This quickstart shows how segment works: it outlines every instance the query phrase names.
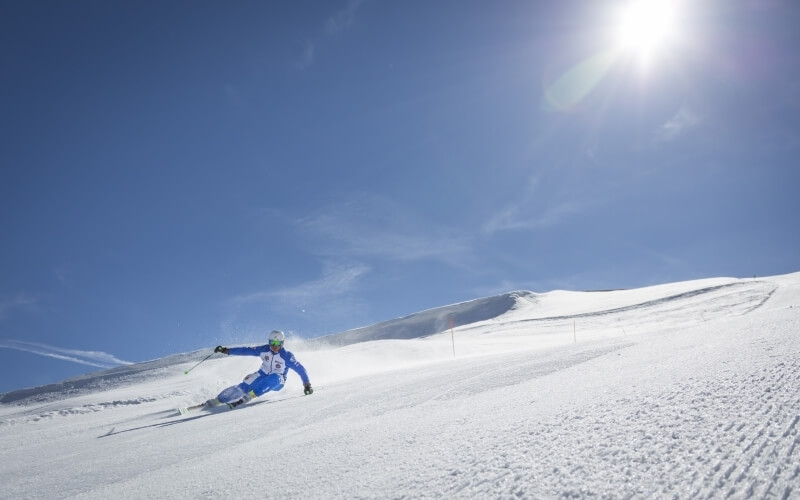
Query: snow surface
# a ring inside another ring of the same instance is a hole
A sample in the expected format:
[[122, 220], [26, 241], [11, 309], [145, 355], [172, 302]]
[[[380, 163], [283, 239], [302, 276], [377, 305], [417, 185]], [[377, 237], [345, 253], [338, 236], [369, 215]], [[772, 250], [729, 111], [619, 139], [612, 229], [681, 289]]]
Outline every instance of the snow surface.
[[[513, 293], [392, 320], [402, 339], [394, 338], [385, 323], [318, 342], [291, 341], [287, 346], [307, 368], [317, 392], [305, 397], [298, 377], [292, 373], [285, 389], [232, 411], [179, 416], [175, 408], [205, 400], [258, 367], [257, 358], [214, 357], [185, 376], [184, 372], [210, 351], [183, 354], [86, 376], [59, 384], [9, 393], [0, 397], [0, 497], [7, 498], [502, 498], [600, 497], [605, 498], [800, 498], [800, 273], [769, 278], [700, 280], [624, 291], [588, 292]], [[476, 309], [455, 327], [455, 359], [449, 329], [430, 335], [434, 317]]]

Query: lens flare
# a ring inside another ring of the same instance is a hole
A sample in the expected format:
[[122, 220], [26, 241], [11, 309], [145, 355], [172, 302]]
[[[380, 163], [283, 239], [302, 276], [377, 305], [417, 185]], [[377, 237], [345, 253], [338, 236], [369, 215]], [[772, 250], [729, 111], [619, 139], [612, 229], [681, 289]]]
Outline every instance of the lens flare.
[[584, 99], [598, 84], [605, 76], [615, 61], [615, 53], [607, 51], [584, 60], [574, 66], [546, 88], [545, 99], [551, 109], [564, 110], [572, 108]]

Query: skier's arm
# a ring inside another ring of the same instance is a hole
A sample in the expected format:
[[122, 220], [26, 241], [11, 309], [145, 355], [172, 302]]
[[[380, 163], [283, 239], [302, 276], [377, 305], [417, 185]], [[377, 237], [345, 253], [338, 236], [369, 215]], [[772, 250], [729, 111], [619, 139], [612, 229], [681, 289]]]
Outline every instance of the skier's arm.
[[228, 354], [238, 356], [259, 356], [264, 350], [264, 345], [259, 347], [236, 347], [228, 349]]
[[306, 370], [303, 365], [296, 360], [293, 354], [287, 352], [288, 358], [286, 361], [286, 366], [290, 368], [296, 372], [301, 378], [304, 386], [310, 385], [310, 381]]

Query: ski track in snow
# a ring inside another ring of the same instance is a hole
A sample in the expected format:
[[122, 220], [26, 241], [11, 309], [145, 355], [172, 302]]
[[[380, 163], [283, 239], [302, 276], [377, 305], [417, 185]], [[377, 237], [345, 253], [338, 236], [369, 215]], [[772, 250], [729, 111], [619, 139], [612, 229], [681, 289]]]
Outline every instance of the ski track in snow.
[[[800, 498], [800, 274], [774, 280], [751, 280], [692, 289], [626, 305], [576, 313], [514, 318], [510, 313], [493, 322], [465, 327], [462, 351], [473, 341], [479, 347], [507, 328], [540, 333], [558, 323], [565, 340], [574, 334], [562, 326], [580, 317], [579, 341], [488, 355], [466, 354], [431, 362], [412, 362], [342, 380], [315, 380], [314, 373], [326, 373], [322, 362], [347, 363], [350, 351], [326, 350], [309, 367], [314, 382], [324, 388], [308, 398], [300, 395], [299, 381], [290, 379], [285, 390], [233, 411], [178, 416], [174, 407], [209, 396], [243, 370], [228, 359], [210, 363], [206, 379], [167, 376], [163, 365], [149, 382], [139, 373], [136, 386], [116, 385], [107, 391], [33, 404], [0, 405], [0, 478], [5, 498], [581, 498]], [[428, 340], [386, 345], [387, 354]], [[641, 333], [619, 335], [620, 327]]]

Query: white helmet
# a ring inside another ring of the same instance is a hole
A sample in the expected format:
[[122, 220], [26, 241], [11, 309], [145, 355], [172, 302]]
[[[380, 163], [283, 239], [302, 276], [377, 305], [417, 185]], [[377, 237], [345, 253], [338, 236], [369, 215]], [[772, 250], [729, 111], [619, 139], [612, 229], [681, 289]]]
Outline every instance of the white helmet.
[[269, 334], [268, 341], [269, 345], [274, 346], [282, 346], [284, 342], [285, 338], [284, 332], [279, 330], [274, 330]]

